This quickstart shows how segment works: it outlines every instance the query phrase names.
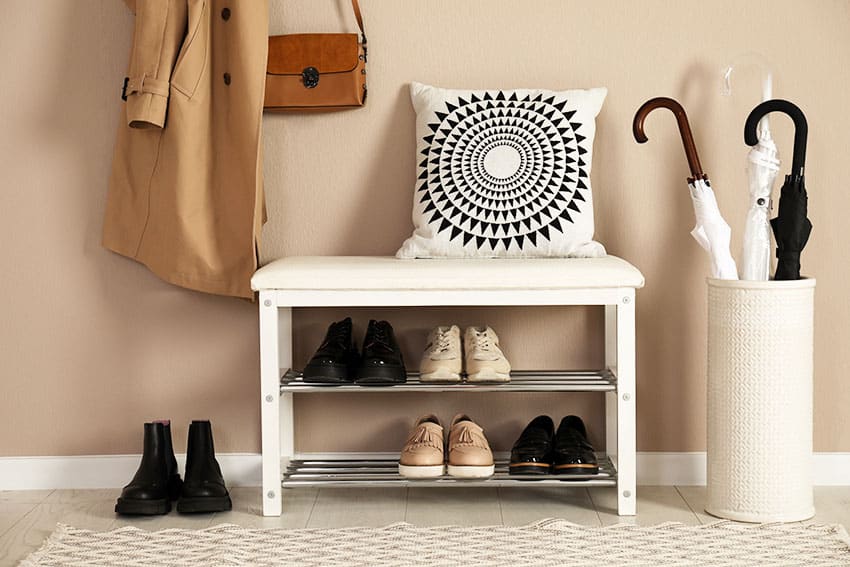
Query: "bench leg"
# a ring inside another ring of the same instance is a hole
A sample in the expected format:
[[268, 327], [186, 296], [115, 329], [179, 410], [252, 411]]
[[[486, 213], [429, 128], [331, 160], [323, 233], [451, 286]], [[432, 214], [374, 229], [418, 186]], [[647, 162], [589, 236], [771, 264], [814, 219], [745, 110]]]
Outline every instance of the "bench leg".
[[606, 450], [617, 468], [618, 515], [636, 515], [636, 428], [635, 395], [635, 323], [634, 290], [627, 290], [618, 305], [605, 305], [605, 355], [606, 365], [614, 371], [617, 377], [617, 391], [606, 393]]
[[280, 364], [278, 316], [278, 308], [276, 304], [276, 293], [260, 291], [259, 296], [259, 317], [261, 400], [262, 462], [262, 490], [263, 516], [279, 516], [281, 512], [280, 409]]
[[[280, 463], [282, 459], [287, 464], [294, 454], [294, 426], [293, 393], [280, 394], [279, 401], [279, 434], [280, 444], [277, 462]], [[278, 326], [279, 364], [281, 369], [291, 369], [293, 348], [292, 337], [292, 308], [288, 307], [278, 308]], [[280, 489], [280, 473], [278, 473], [278, 489]]]

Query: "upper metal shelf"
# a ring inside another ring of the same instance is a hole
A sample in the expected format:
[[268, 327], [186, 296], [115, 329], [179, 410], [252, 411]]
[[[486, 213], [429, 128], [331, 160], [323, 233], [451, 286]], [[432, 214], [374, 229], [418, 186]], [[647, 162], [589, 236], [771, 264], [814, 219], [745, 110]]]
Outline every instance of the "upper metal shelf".
[[407, 383], [388, 386], [359, 386], [355, 384], [329, 385], [304, 382], [300, 372], [292, 370], [283, 370], [281, 380], [281, 393], [309, 393], [322, 392], [327, 393], [372, 392], [455, 392], [459, 391], [476, 392], [526, 392], [611, 391], [616, 390], [616, 379], [611, 369], [603, 370], [585, 370], [573, 371], [543, 370], [515, 371], [511, 373], [511, 381], [506, 383], [471, 383], [464, 381], [457, 383], [448, 383], [420, 382], [418, 373], [409, 373]]

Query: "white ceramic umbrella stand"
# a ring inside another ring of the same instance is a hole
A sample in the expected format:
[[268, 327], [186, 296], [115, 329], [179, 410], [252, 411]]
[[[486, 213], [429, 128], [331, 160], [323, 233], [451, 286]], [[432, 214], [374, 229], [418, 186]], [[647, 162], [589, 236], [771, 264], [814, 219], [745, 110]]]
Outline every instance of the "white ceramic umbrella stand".
[[741, 281], [708, 279], [708, 290], [707, 463], [707, 512], [718, 517], [744, 522], [789, 522], [807, 519], [814, 515], [812, 479], [813, 318], [815, 279], [788, 281]]

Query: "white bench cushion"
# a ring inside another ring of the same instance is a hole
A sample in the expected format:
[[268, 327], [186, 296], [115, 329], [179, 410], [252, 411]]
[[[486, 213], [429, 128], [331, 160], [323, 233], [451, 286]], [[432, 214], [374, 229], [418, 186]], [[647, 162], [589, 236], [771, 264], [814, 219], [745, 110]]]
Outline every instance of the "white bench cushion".
[[644, 278], [639, 270], [624, 260], [610, 255], [599, 258], [480, 259], [398, 259], [393, 257], [321, 256], [290, 257], [276, 260], [260, 268], [252, 277], [251, 284], [253, 290], [381, 290], [560, 289], [597, 288], [639, 288], [644, 286]]

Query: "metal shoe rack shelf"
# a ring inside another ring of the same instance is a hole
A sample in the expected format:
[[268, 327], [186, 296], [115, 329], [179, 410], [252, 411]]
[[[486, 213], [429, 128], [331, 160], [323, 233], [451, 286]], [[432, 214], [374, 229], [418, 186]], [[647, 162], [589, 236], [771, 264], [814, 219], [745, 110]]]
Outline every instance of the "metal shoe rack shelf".
[[[636, 494], [635, 413], [635, 290], [644, 284], [639, 271], [618, 258], [575, 260], [523, 260], [539, 268], [541, 262], [568, 274], [578, 265], [581, 269], [575, 278], [556, 273], [557, 287], [545, 278], [531, 278], [536, 283], [503, 281], [498, 288], [469, 288], [469, 281], [482, 281], [480, 270], [470, 274], [477, 264], [465, 261], [449, 266], [457, 281], [442, 279], [439, 288], [412, 288], [410, 281], [432, 282], [436, 272], [448, 270], [445, 261], [412, 261], [403, 266], [411, 275], [387, 273], [386, 280], [376, 279], [374, 270], [386, 270], [392, 258], [305, 258], [280, 259], [259, 270], [251, 282], [259, 293], [263, 478], [263, 515], [271, 516], [282, 514], [282, 489], [316, 486], [531, 486], [542, 485], [575, 486], [617, 486], [619, 515], [635, 515]], [[376, 392], [602, 392], [605, 397], [606, 427], [606, 453], [599, 453], [600, 471], [595, 475], [532, 478], [511, 476], [508, 472], [507, 455], [496, 453], [496, 473], [488, 479], [458, 479], [446, 476], [434, 479], [407, 479], [397, 475], [397, 454], [377, 453], [310, 454], [294, 451], [294, 395], [354, 394]], [[417, 373], [409, 373], [407, 383], [387, 387], [333, 386], [304, 383], [299, 372], [292, 370], [292, 309], [299, 307], [347, 307], [510, 306], [600, 305], [604, 307], [605, 329], [605, 369], [585, 371], [514, 371], [509, 384], [440, 384], [419, 382]], [[328, 280], [328, 275], [347, 268], [345, 280]]]

